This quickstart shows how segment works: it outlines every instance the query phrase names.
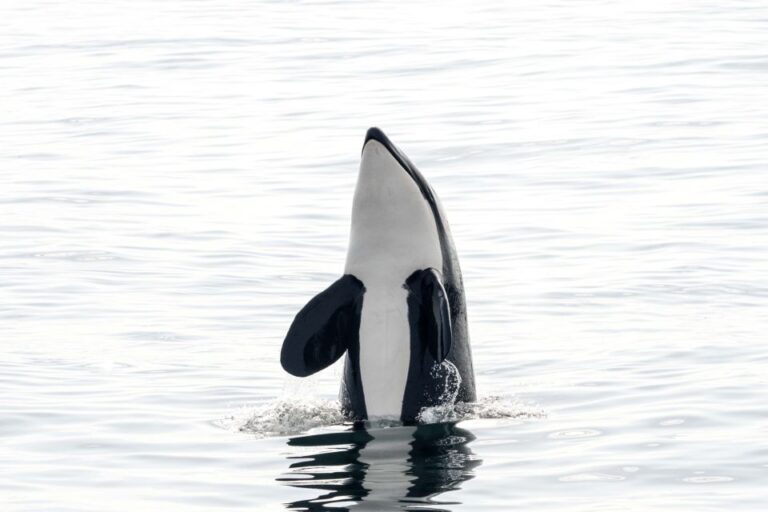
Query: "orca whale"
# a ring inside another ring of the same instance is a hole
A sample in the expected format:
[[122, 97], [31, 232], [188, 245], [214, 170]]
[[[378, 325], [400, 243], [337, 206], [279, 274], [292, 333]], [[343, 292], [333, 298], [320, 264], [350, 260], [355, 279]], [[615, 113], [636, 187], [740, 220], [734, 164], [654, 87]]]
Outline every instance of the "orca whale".
[[406, 423], [415, 422], [422, 408], [453, 402], [471, 402], [476, 400], [473, 368], [468, 333], [466, 307], [460, 267], [448, 224], [439, 200], [420, 172], [379, 128], [368, 129], [363, 146], [358, 180], [353, 201], [350, 241], [344, 275], [308, 303], [299, 311], [288, 331], [281, 350], [281, 364], [288, 373], [303, 378], [326, 368], [346, 354], [340, 397], [343, 410], [350, 420], [397, 419]]

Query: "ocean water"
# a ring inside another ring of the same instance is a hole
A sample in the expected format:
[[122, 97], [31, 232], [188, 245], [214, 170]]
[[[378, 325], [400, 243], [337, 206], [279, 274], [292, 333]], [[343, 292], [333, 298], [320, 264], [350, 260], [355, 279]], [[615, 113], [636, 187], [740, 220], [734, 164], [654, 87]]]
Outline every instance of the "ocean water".
[[[768, 499], [768, 7], [760, 1], [520, 1], [445, 2], [145, 1], [7, 2], [0, 4], [0, 509], [7, 511], [389, 510], [504, 511], [765, 510]], [[297, 309], [343, 272], [352, 196], [363, 135], [373, 125], [382, 127], [431, 181], [446, 209], [462, 263], [480, 403], [465, 411], [431, 411], [427, 424], [416, 427], [377, 425], [359, 432], [344, 424], [334, 403], [341, 373], [338, 365], [307, 380], [288, 378], [278, 363], [281, 341]]]

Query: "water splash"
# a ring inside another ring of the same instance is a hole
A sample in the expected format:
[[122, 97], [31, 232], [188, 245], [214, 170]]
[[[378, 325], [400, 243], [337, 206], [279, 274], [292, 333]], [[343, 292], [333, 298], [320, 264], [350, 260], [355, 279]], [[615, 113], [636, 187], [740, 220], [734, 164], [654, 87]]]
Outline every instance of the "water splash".
[[458, 395], [462, 381], [460, 373], [457, 367], [448, 360], [444, 360], [443, 362], [434, 366], [431, 371], [431, 375], [436, 381], [444, 383], [444, 387], [440, 395], [439, 400], [440, 404], [454, 404]]
[[312, 398], [282, 398], [256, 408], [244, 408], [237, 413], [219, 422], [218, 425], [229, 430], [255, 434], [259, 437], [281, 436], [299, 434], [318, 427], [344, 424], [346, 420], [337, 401]]
[[450, 403], [424, 408], [419, 414], [417, 419], [419, 423], [426, 424], [452, 422], [479, 419], [530, 419], [547, 417], [545, 411], [540, 407], [534, 404], [523, 402], [516, 398], [496, 395], [482, 397], [476, 402], [469, 403], [459, 402], [454, 404]]
[[[338, 401], [313, 398], [282, 398], [258, 407], [245, 407], [240, 411], [216, 423], [221, 427], [229, 430], [253, 434], [259, 437], [281, 436], [301, 434], [315, 428], [335, 426], [350, 423], [343, 414]], [[471, 403], [456, 403], [448, 402], [442, 405], [424, 408], [417, 417], [418, 424], [430, 424], [482, 419], [526, 419], [543, 418], [547, 414], [539, 407], [529, 403], [525, 403], [513, 397], [506, 397], [499, 395], [489, 395]], [[398, 420], [382, 419], [364, 422], [367, 428], [385, 428], [403, 425]]]

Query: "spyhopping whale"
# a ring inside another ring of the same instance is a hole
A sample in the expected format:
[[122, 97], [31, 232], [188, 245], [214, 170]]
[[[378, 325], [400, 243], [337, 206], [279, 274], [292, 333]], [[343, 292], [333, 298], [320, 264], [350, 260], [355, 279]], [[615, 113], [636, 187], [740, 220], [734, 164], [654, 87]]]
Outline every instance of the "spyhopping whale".
[[423, 408], [453, 401], [471, 402], [477, 399], [468, 333], [466, 307], [460, 267], [447, 220], [439, 200], [426, 180], [404, 153], [400, 151], [379, 128], [370, 128], [365, 136], [358, 179], [353, 201], [350, 240], [344, 275], [308, 302], [295, 317], [282, 346], [281, 365], [292, 375], [303, 377], [316, 373], [346, 355], [340, 398], [345, 413], [352, 420], [395, 418], [407, 423], [414, 422]]

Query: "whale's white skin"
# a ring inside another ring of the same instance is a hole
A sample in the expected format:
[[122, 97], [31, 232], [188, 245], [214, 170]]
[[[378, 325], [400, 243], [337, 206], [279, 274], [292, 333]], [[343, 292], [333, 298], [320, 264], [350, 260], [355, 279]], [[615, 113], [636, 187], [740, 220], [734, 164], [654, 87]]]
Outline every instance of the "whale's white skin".
[[379, 141], [371, 139], [364, 145], [358, 180], [353, 201], [350, 241], [344, 274], [352, 274], [362, 281], [366, 289], [362, 307], [359, 333], [360, 355], [360, 373], [368, 418], [398, 418], [401, 413], [410, 360], [410, 331], [407, 302], [408, 291], [402, 285], [413, 272], [425, 268], [443, 269], [443, 263], [439, 236], [433, 212], [415, 181]]

